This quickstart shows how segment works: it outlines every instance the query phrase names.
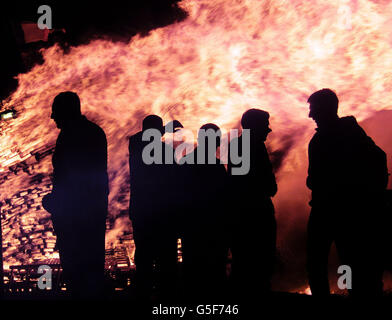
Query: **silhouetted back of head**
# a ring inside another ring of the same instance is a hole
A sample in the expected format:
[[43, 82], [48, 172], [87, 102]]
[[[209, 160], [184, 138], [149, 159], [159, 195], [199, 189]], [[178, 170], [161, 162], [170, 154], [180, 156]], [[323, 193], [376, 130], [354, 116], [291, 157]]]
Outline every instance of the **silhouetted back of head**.
[[142, 130], [144, 131], [150, 129], [156, 129], [160, 131], [163, 135], [164, 129], [163, 122], [162, 118], [156, 115], [148, 115], [148, 116], [144, 118], [142, 125]]
[[80, 100], [77, 94], [73, 92], [68, 91], [66, 92], [62, 92], [56, 96], [53, 102], [52, 107], [52, 113], [51, 117], [56, 123], [59, 128], [62, 128], [64, 124], [70, 120], [76, 119], [81, 116], [81, 107]]
[[53, 108], [54, 108], [59, 111], [65, 115], [70, 115], [68, 116], [73, 117], [81, 115], [81, 107], [80, 100], [78, 96], [75, 92], [68, 91], [66, 92], [62, 92], [56, 96], [53, 102]]
[[268, 126], [269, 122], [269, 117], [270, 117], [268, 112], [258, 109], [253, 108], [246, 111], [243, 115], [241, 119], [241, 126], [245, 129], [256, 129], [260, 127]]
[[330, 89], [325, 88], [323, 89], [315, 92], [309, 97], [307, 102], [319, 112], [323, 114], [325, 114], [336, 115], [338, 110], [338, 105], [339, 101], [337, 96], [335, 92]]
[[215, 147], [218, 147], [220, 144], [221, 132], [220, 128], [216, 125], [212, 123], [208, 123], [200, 127], [198, 134], [198, 142], [199, 146], [203, 146], [203, 144], [206, 148], [211, 143], [215, 143]]
[[201, 127], [200, 126], [200, 130], [208, 130], [210, 129], [217, 133], [220, 137], [221, 132], [220, 134], [220, 128], [216, 125], [212, 123], [208, 123], [206, 124]]

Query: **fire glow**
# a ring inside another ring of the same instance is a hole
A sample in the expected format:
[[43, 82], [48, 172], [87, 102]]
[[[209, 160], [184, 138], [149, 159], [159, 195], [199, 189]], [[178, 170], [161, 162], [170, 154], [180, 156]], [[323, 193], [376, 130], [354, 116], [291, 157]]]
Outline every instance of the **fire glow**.
[[[5, 108], [14, 107], [19, 116], [5, 125], [0, 142], [0, 171], [6, 172], [15, 164], [31, 157], [30, 152], [55, 143], [58, 131], [50, 119], [51, 103], [59, 92], [69, 90], [77, 92], [81, 99], [83, 113], [105, 130], [108, 140], [110, 188], [110, 216], [117, 220], [107, 234], [107, 245], [112, 244], [122, 232], [131, 228], [127, 214], [129, 199], [128, 137], [140, 130], [142, 118], [148, 114], [159, 114], [167, 121], [177, 119], [187, 128], [195, 131], [204, 123], [213, 122], [225, 130], [239, 127], [239, 119], [247, 108], [256, 107], [270, 112], [272, 133], [268, 142], [272, 156], [284, 160], [277, 173], [279, 192], [274, 199], [279, 228], [279, 245], [283, 261], [289, 261], [297, 255], [294, 251], [301, 247], [293, 234], [304, 233], [308, 210], [309, 193], [305, 186], [307, 144], [313, 132], [314, 125], [308, 118], [307, 97], [315, 90], [326, 87], [336, 90], [341, 101], [341, 115], [351, 114], [364, 121], [380, 110], [392, 110], [392, 4], [388, 1], [353, 0], [311, 1], [289, 0], [260, 1], [250, 0], [184, 0], [179, 5], [190, 14], [184, 21], [154, 30], [146, 37], [135, 36], [129, 43], [95, 40], [86, 45], [74, 46], [66, 55], [57, 45], [42, 51], [44, 63], [36, 66], [28, 73], [18, 75], [19, 87], [4, 103]], [[50, 225], [48, 215], [43, 209], [35, 207], [3, 228], [5, 265], [28, 263], [57, 255], [53, 250], [30, 255], [38, 243], [29, 241], [30, 250], [25, 250], [26, 240], [37, 238], [37, 234], [25, 225]], [[1, 201], [31, 187], [28, 173], [22, 172], [0, 185]], [[49, 175], [52, 171], [50, 156], [35, 165], [34, 171], [43, 175], [42, 190], [36, 192], [39, 199], [48, 190]], [[286, 290], [305, 286], [304, 278], [289, 283]], [[49, 230], [42, 235], [53, 242], [54, 236]], [[296, 243], [288, 247], [289, 238]]]

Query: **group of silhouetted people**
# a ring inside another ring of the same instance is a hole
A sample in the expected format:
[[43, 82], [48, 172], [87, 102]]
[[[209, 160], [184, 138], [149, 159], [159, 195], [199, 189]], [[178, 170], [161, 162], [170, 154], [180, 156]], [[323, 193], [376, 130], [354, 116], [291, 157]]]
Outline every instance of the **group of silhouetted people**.
[[[155, 129], [163, 135], [169, 126], [164, 126], [161, 118], [155, 115], [147, 116], [143, 121], [143, 130], [131, 137], [129, 143], [131, 186], [130, 216], [132, 221], [136, 250], [135, 259], [137, 271], [137, 285], [141, 293], [148, 297], [151, 292], [154, 275], [153, 269], [157, 270], [158, 288], [161, 296], [172, 297], [178, 289], [176, 285], [177, 259], [177, 239], [181, 238], [183, 257], [183, 283], [185, 296], [190, 299], [205, 299], [224, 296], [228, 288], [227, 267], [229, 249], [232, 257], [231, 282], [235, 292], [243, 297], [248, 291], [244, 289], [252, 283], [259, 292], [266, 293], [270, 290], [270, 278], [272, 274], [276, 247], [276, 223], [271, 198], [277, 191], [276, 181], [264, 142], [269, 132], [269, 114], [263, 110], [250, 109], [242, 117], [241, 124], [244, 129], [250, 129], [250, 171], [245, 175], [230, 175], [231, 169], [239, 164], [228, 162], [228, 171], [216, 155], [221, 142], [221, 132], [218, 126], [210, 123], [202, 126], [199, 131], [197, 145], [194, 150], [177, 161], [170, 164], [164, 159], [159, 163], [147, 164], [143, 157], [143, 151], [151, 141], [142, 139], [143, 133], [150, 129]], [[172, 155], [176, 152], [168, 143], [162, 142], [163, 155]], [[241, 150], [242, 136], [234, 140], [237, 150]], [[213, 141], [203, 133], [212, 132]], [[260, 262], [253, 257], [260, 256]]]
[[[221, 143], [221, 130], [214, 124], [205, 124], [200, 129], [196, 148], [177, 161], [166, 161], [166, 157], [176, 158], [173, 146], [161, 139], [159, 148], [148, 151], [151, 158], [160, 149], [161, 162], [145, 163], [146, 149], [150, 142], [143, 134], [152, 128], [161, 137], [182, 128], [181, 122], [174, 121], [164, 126], [161, 117], [149, 114], [143, 121], [141, 131], [129, 138], [130, 185], [131, 193], [129, 210], [135, 244], [136, 288], [139, 298], [149, 299], [153, 290], [162, 298], [173, 299], [184, 293], [185, 298], [199, 300], [219, 298], [228, 294], [240, 300], [270, 293], [276, 253], [276, 223], [272, 198], [277, 192], [277, 183], [265, 144], [269, 131], [269, 113], [258, 109], [251, 109], [242, 114], [241, 127], [250, 133], [246, 140], [244, 135], [231, 139], [228, 154], [232, 148], [249, 152], [249, 172], [235, 176], [232, 170], [240, 165], [229, 158], [227, 167], [220, 161], [217, 151]], [[383, 196], [388, 182], [386, 155], [366, 134], [353, 117], [338, 118], [338, 99], [335, 93], [327, 88], [313, 93], [309, 98], [310, 116], [317, 124], [316, 132], [309, 145], [309, 167], [307, 185], [312, 191], [311, 210], [308, 227], [307, 254], [307, 267], [312, 295], [329, 296], [328, 269], [328, 258], [331, 245], [335, 242], [341, 263], [350, 266], [353, 274], [352, 294], [382, 294], [383, 257], [380, 225], [384, 218]], [[104, 292], [105, 225], [108, 205], [107, 144], [104, 130], [81, 115], [79, 96], [72, 92], [62, 92], [53, 100], [52, 117], [60, 130], [53, 158], [53, 191], [43, 199], [44, 208], [51, 214], [62, 266], [67, 286], [74, 298], [99, 298]], [[180, 271], [177, 262], [177, 240], [181, 238], [183, 263]], [[206, 131], [214, 132], [214, 141], [200, 133]], [[231, 270], [227, 271], [229, 255]], [[241, 148], [246, 143], [250, 145], [248, 149]], [[215, 153], [211, 161], [211, 148]]]

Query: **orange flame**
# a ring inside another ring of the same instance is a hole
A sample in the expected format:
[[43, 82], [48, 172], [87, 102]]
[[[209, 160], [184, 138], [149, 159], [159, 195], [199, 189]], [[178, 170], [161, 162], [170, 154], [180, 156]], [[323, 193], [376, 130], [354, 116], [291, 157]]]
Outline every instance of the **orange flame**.
[[[71, 90], [77, 92], [81, 98], [83, 112], [105, 130], [109, 142], [110, 214], [117, 218], [128, 206], [128, 164], [127, 137], [140, 129], [140, 120], [149, 113], [161, 114], [166, 121], [176, 118], [193, 131], [205, 123], [214, 122], [226, 130], [238, 127], [241, 114], [250, 107], [257, 107], [270, 111], [273, 133], [269, 140], [270, 150], [275, 151], [288, 141], [293, 142], [278, 174], [279, 192], [275, 200], [281, 240], [291, 236], [293, 223], [301, 225], [303, 230], [306, 218], [308, 193], [304, 185], [306, 170], [306, 147], [315, 125], [307, 119], [308, 113], [306, 99], [315, 90], [326, 87], [335, 89], [341, 101], [342, 113], [355, 115], [360, 121], [369, 118], [378, 110], [391, 110], [392, 92], [392, 4], [388, 1], [352, 0], [311, 1], [289, 0], [260, 1], [244, 0], [184, 0], [179, 4], [190, 14], [184, 21], [152, 31], [147, 37], [136, 36], [127, 43], [116, 43], [106, 40], [95, 40], [88, 44], [74, 47], [66, 54], [57, 46], [42, 50], [44, 64], [35, 66], [29, 73], [18, 75], [19, 87], [5, 103], [5, 107], [15, 106], [19, 116], [7, 125], [0, 141], [0, 171], [7, 171], [9, 166], [28, 158], [32, 150], [55, 142], [58, 132], [50, 119], [50, 110], [53, 99], [60, 91]], [[30, 187], [25, 173], [0, 186], [0, 195], [4, 199]], [[28, 255], [21, 253], [16, 260], [7, 254], [8, 245], [14, 238], [15, 229], [5, 233], [7, 264], [30, 259]], [[130, 227], [123, 217], [122, 223], [116, 225], [115, 233], [109, 231], [108, 242], [114, 241], [118, 234]], [[47, 157], [34, 169], [46, 175], [53, 170]], [[28, 217], [38, 222], [38, 218], [48, 216], [41, 209], [31, 213]]]

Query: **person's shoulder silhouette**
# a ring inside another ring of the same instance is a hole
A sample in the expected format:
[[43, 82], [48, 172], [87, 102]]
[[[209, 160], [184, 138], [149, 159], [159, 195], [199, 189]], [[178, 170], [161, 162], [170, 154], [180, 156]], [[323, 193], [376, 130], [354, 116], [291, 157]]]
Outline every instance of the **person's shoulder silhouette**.
[[[67, 286], [75, 298], [88, 298], [100, 296], [103, 292], [103, 283], [105, 248], [105, 232], [108, 202], [107, 147], [106, 135], [100, 127], [81, 114], [80, 100], [77, 94], [73, 92], [63, 92], [56, 96], [53, 102], [51, 116], [60, 130], [52, 160], [53, 166], [53, 191], [43, 199], [43, 207], [51, 213], [54, 230], [57, 236], [57, 246], [60, 252], [61, 262]], [[84, 283], [89, 283], [85, 287]]]
[[[62, 185], [61, 189], [66, 189], [69, 194], [73, 193], [75, 197], [80, 197], [92, 191], [98, 191], [107, 196], [108, 190], [107, 163], [107, 145], [106, 136], [103, 130], [96, 124], [92, 122], [81, 114], [80, 101], [76, 93], [72, 92], [63, 92], [55, 97], [52, 108], [52, 113], [51, 117], [61, 131], [57, 140], [55, 152], [53, 156], [54, 176], [54, 188], [58, 184]], [[94, 202], [92, 198], [92, 192], [87, 197], [83, 196], [86, 201], [90, 199]]]
[[[269, 124], [269, 112], [254, 108], [246, 111], [241, 118], [242, 133], [240, 137], [232, 139], [229, 146], [229, 154], [239, 154], [242, 158], [242, 163], [237, 164], [229, 158], [228, 169], [230, 176], [230, 187], [228, 205], [229, 217], [228, 215], [229, 244], [232, 255], [232, 279], [234, 296], [250, 298], [249, 283], [254, 283], [259, 289], [261, 295], [268, 294], [271, 286], [270, 282], [274, 266], [276, 246], [276, 223], [273, 204], [271, 198], [277, 191], [277, 186], [273, 170], [265, 144], [268, 135], [271, 131]], [[248, 170], [233, 171], [244, 163], [248, 163]]]
[[[388, 176], [386, 164], [386, 155], [374, 142], [366, 133], [353, 116], [338, 117], [338, 99], [335, 93], [329, 89], [322, 89], [312, 94], [308, 100], [310, 107], [309, 117], [313, 119], [317, 125], [316, 132], [309, 144], [309, 173], [307, 181], [308, 187], [312, 189], [323, 189], [331, 191], [337, 189], [338, 185], [347, 190], [359, 190], [367, 192], [375, 188], [379, 190], [386, 187]], [[337, 181], [342, 183], [336, 184]], [[378, 183], [378, 187], [374, 185]]]
[[309, 144], [308, 154], [309, 160], [307, 186], [312, 190], [311, 211], [308, 224], [307, 255], [307, 266], [309, 278], [309, 282], [313, 295], [329, 295], [329, 287], [327, 266], [330, 247], [334, 241], [340, 259], [344, 264], [349, 265], [355, 278], [351, 292], [354, 295], [374, 296], [382, 294], [382, 250], [384, 241], [380, 235], [383, 218], [383, 198], [388, 179], [387, 163], [385, 154], [364, 131], [353, 116], [338, 117], [338, 107], [339, 101], [337, 95], [331, 89], [323, 89], [313, 93], [308, 100], [310, 110], [309, 115], [317, 124], [317, 129]]
[[[257, 190], [262, 191], [263, 196], [271, 197], [275, 195], [277, 191], [277, 186], [273, 170], [265, 144], [265, 142], [270, 132], [272, 131], [269, 126], [269, 113], [263, 110], [253, 108], [246, 111], [241, 118], [241, 125], [243, 129], [243, 134], [239, 137], [232, 140], [229, 147], [232, 148], [234, 147], [238, 149], [238, 152], [243, 158], [248, 156], [250, 165], [249, 172], [244, 175], [232, 176], [232, 180], [236, 184], [236, 180], [242, 180], [245, 186], [244, 193], [251, 194]], [[237, 166], [230, 161], [229, 160], [228, 167], [229, 174], [232, 174], [232, 168]], [[243, 138], [245, 130], [247, 131], [248, 139]], [[248, 148], [243, 148], [244, 142], [249, 144]], [[241, 154], [241, 150], [246, 150], [247, 154]]]
[[149, 115], [142, 121], [142, 130], [129, 138], [130, 187], [131, 191], [129, 212], [132, 223], [134, 240], [136, 245], [135, 260], [137, 266], [136, 281], [136, 287], [139, 297], [148, 298], [155, 283], [162, 296], [166, 292], [171, 296], [173, 289], [173, 278], [176, 272], [177, 247], [176, 208], [173, 195], [175, 190], [173, 183], [175, 181], [173, 166], [167, 163], [165, 156], [169, 151], [174, 157], [174, 151], [161, 139], [165, 132], [162, 118], [156, 115]]

